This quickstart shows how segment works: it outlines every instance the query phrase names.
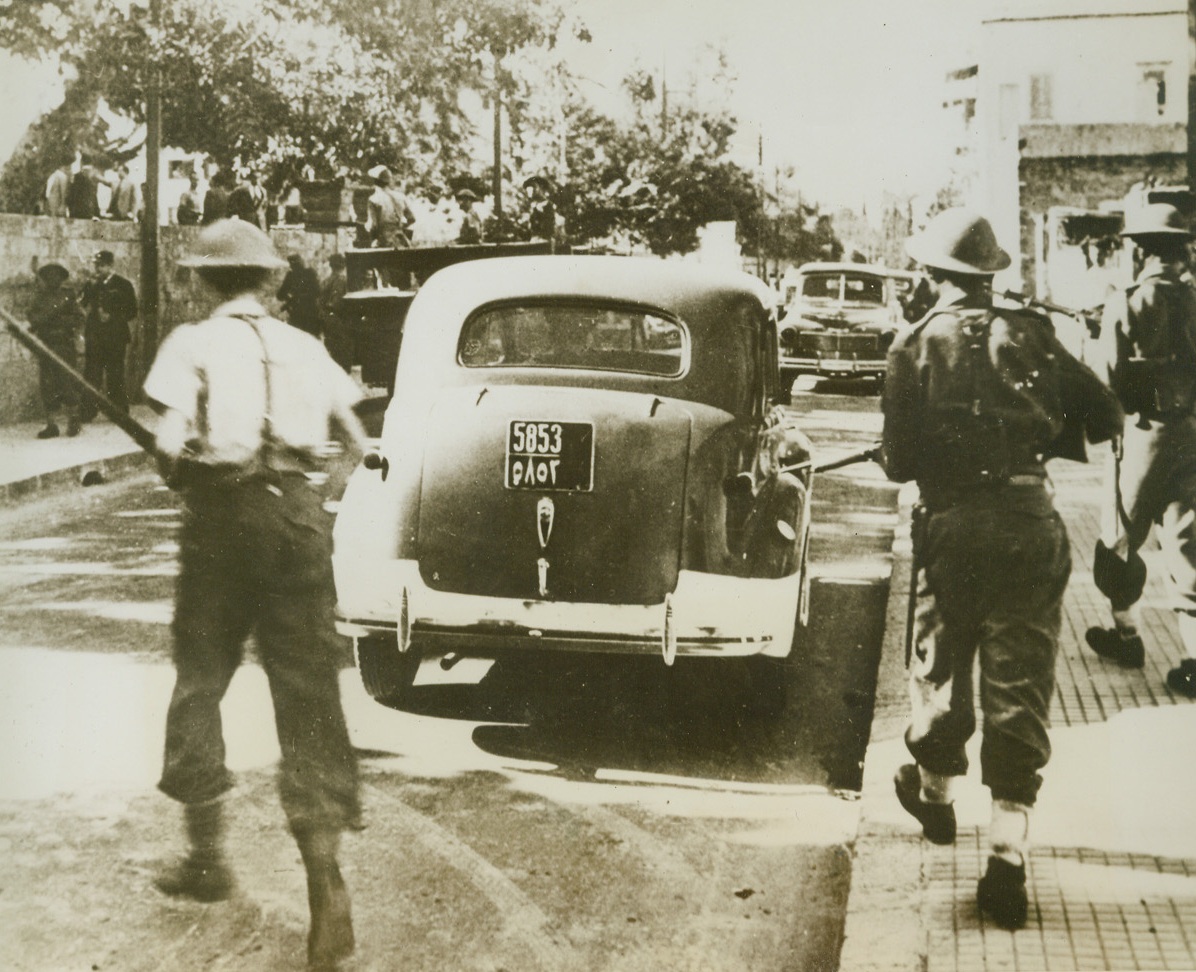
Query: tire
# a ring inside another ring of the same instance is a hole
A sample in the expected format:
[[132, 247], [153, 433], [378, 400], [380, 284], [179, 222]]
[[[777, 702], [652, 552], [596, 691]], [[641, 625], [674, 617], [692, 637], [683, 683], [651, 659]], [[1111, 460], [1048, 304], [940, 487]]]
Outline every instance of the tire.
[[399, 706], [410, 697], [410, 692], [420, 665], [421, 657], [417, 649], [412, 648], [405, 652], [399, 652], [395, 637], [371, 636], [356, 640], [357, 663], [364, 688], [373, 699], [382, 704], [393, 707]]

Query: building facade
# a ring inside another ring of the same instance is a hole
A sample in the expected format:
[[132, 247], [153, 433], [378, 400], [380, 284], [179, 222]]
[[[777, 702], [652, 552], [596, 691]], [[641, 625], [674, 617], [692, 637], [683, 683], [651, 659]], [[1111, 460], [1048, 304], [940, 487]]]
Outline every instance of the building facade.
[[[974, 79], [965, 69], [948, 77], [947, 107], [960, 113], [967, 125], [967, 144], [979, 161], [970, 201], [990, 215], [1001, 243], [1022, 256], [1001, 282], [1064, 302], [1090, 303], [1125, 271], [1107, 241], [1116, 238], [1124, 198], [1135, 188], [1175, 185], [1186, 181], [1189, 58], [1188, 13], [1185, 0], [1005, 0], [990, 6], [981, 21]], [[974, 85], [974, 105], [958, 93], [963, 78]]]

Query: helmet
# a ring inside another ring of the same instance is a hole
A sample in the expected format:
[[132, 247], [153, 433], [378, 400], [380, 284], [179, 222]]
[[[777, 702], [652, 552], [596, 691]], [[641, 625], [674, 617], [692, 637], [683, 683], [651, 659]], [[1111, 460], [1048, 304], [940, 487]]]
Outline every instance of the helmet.
[[262, 230], [243, 220], [230, 218], [217, 220], [202, 230], [197, 237], [192, 254], [179, 261], [180, 265], [197, 268], [236, 267], [254, 267], [266, 269], [286, 268], [287, 264], [278, 254], [269, 238]]
[[37, 271], [37, 277], [45, 283], [49, 285], [60, 285], [69, 279], [70, 274], [64, 266], [58, 263], [53, 262], [42, 265]]
[[1134, 237], [1152, 235], [1168, 235], [1190, 237], [1192, 233], [1188, 227], [1188, 221], [1175, 206], [1165, 203], [1154, 203], [1126, 213], [1125, 227], [1120, 234], [1125, 237]]
[[941, 212], [931, 219], [923, 231], [907, 240], [906, 250], [913, 259], [926, 266], [958, 273], [978, 275], [991, 275], [1007, 268], [1011, 262], [1011, 256], [998, 245], [991, 224], [983, 217], [965, 208], [952, 208]]

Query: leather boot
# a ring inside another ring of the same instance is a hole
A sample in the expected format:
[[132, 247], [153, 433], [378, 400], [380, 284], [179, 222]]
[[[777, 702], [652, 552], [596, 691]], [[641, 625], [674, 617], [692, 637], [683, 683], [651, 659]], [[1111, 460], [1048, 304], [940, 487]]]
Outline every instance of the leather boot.
[[201, 804], [188, 804], [184, 806], [185, 821], [190, 845], [190, 849], [186, 857], [163, 871], [154, 881], [156, 887], [167, 895], [190, 898], [204, 903], [225, 900], [231, 895], [234, 884], [233, 876], [224, 860], [223, 851], [224, 817], [222, 801], [216, 800]]
[[349, 897], [337, 861], [340, 838], [339, 831], [331, 829], [313, 829], [296, 832], [296, 838], [306, 871], [311, 924], [308, 940], [308, 970], [333, 970], [340, 960], [352, 954], [355, 944]]

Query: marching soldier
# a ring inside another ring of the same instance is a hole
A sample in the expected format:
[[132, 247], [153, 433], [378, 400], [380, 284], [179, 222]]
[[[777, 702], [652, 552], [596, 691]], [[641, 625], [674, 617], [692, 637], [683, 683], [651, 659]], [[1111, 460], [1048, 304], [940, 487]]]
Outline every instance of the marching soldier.
[[1186, 656], [1166, 677], [1169, 688], [1187, 697], [1196, 697], [1196, 351], [1196, 295], [1182, 277], [1188, 267], [1190, 232], [1177, 208], [1166, 204], [1153, 204], [1129, 215], [1124, 235], [1135, 241], [1145, 261], [1134, 284], [1107, 302], [1102, 322], [1101, 355], [1109, 380], [1127, 415], [1118, 450], [1114, 449], [1109, 476], [1111, 498], [1094, 557], [1094, 582], [1111, 603], [1114, 626], [1089, 628], [1085, 638], [1093, 651], [1126, 667], [1142, 668], [1145, 651], [1140, 631], [1138, 603], [1146, 580], [1146, 567], [1138, 552], [1154, 524], [1175, 598], [1179, 632]]
[[1047, 731], [1062, 600], [1071, 565], [1067, 534], [1054, 506], [1043, 463], [1048, 456], [1084, 459], [1083, 434], [1098, 442], [1116, 434], [1121, 418], [1116, 403], [1095, 375], [1062, 348], [1046, 319], [1027, 311], [993, 308], [991, 277], [1011, 263], [986, 220], [961, 208], [942, 212], [906, 245], [911, 256], [927, 268], [939, 299], [926, 317], [896, 340], [890, 351], [884, 398], [884, 453], [887, 476], [896, 481], [917, 480], [924, 512], [917, 517], [914, 569], [920, 571], [915, 660], [911, 676], [912, 719], [905, 740], [917, 763], [902, 766], [894, 781], [900, 804], [922, 824], [924, 837], [940, 845], [954, 842], [956, 830], [951, 783], [969, 768], [964, 744], [974, 732], [973, 669], [979, 655], [983, 725], [982, 778], [993, 797], [990, 858], [977, 895], [980, 908], [1004, 929], [1024, 925], [1028, 904], [1024, 878], [1030, 816], [1051, 750]]
[[351, 407], [360, 396], [356, 385], [328, 356], [319, 340], [267, 315], [257, 296], [285, 264], [263, 232], [246, 221], [227, 219], [213, 223], [198, 235], [194, 255], [185, 261], [222, 302], [207, 321], [174, 329], [162, 344], [144, 388], [161, 415], [157, 439], [166, 481], [182, 491], [185, 505], [173, 632], [176, 683], [168, 712], [161, 790], [184, 805], [190, 853], [155, 881], [162, 892], [207, 902], [229, 896], [234, 879], [223, 853], [223, 796], [233, 785], [224, 757], [219, 704], [241, 659], [244, 639], [252, 632], [270, 685], [281, 751], [279, 778], [281, 801], [306, 869], [311, 917], [308, 950], [309, 968], [331, 968], [355, 948], [349, 901], [337, 860], [341, 832], [359, 822], [357, 770], [340, 702], [331, 559], [331, 518], [306, 474], [329, 435], [345, 444], [347, 466], [361, 454], [362, 431]]

